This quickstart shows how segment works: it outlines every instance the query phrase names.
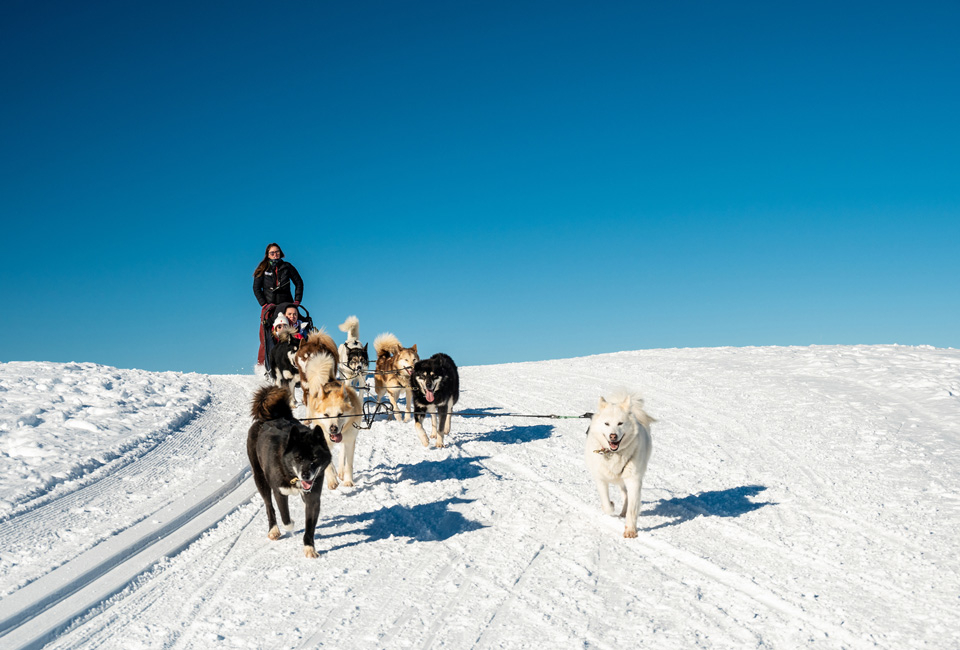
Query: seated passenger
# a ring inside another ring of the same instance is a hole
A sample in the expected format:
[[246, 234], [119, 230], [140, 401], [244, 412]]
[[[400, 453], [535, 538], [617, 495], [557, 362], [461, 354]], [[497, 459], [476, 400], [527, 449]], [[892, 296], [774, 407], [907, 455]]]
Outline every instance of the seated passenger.
[[299, 310], [296, 305], [290, 305], [285, 308], [284, 313], [278, 313], [277, 317], [274, 322], [273, 328], [274, 336], [277, 336], [278, 327], [288, 327], [292, 329], [296, 338], [305, 339], [308, 333], [309, 325], [306, 321], [300, 321], [300, 317]]

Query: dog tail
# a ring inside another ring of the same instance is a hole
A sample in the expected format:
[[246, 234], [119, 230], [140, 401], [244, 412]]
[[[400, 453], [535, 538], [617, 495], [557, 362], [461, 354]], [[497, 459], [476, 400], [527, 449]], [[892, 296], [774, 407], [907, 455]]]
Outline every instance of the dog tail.
[[255, 392], [251, 405], [251, 415], [255, 421], [264, 421], [273, 419], [284, 418], [293, 419], [293, 414], [289, 402], [289, 395], [286, 389], [278, 386], [263, 386]]
[[322, 393], [323, 386], [330, 381], [335, 378], [336, 362], [332, 356], [325, 352], [320, 353], [310, 358], [305, 367], [304, 373], [307, 380], [307, 391], [313, 395], [318, 395]]
[[337, 347], [331, 336], [322, 327], [318, 330], [315, 330], [310, 332], [306, 340], [307, 349], [312, 350], [327, 351], [333, 357], [337, 357]]
[[339, 325], [339, 329], [343, 332], [347, 333], [348, 340], [359, 340], [359, 319], [354, 315], [352, 315], [347, 318], [345, 322]]
[[374, 346], [378, 359], [384, 356], [388, 356], [397, 353], [402, 347], [399, 341], [395, 335], [389, 332], [385, 332], [377, 336], [374, 342]]

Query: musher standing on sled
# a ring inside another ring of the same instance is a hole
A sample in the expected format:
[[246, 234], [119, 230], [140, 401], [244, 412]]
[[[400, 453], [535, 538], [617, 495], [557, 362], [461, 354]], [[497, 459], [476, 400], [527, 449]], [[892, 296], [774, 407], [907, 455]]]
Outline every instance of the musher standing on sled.
[[[254, 272], [253, 291], [261, 307], [260, 328], [260, 347], [257, 361], [268, 369], [270, 350], [273, 346], [273, 336], [264, 330], [264, 317], [273, 306], [282, 303], [292, 303], [299, 305], [303, 292], [303, 285], [300, 275], [292, 264], [283, 260], [284, 255], [278, 244], [272, 243], [266, 247], [265, 256]], [[291, 293], [290, 284], [297, 286], [295, 296]]]

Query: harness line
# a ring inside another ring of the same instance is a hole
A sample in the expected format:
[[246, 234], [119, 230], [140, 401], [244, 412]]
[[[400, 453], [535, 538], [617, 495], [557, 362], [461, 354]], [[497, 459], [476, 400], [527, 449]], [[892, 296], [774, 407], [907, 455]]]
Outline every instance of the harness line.
[[[363, 427], [357, 424], [353, 425], [359, 429], [369, 429], [377, 416], [382, 414], [388, 417], [394, 414], [394, 409], [389, 403], [368, 400], [363, 403], [363, 413], [341, 414], [337, 416], [320, 416], [309, 418], [297, 418], [301, 421], [326, 420], [353, 417], [363, 417], [364, 421]], [[448, 412], [447, 416], [474, 417], [512, 417], [554, 419], [590, 419], [594, 413], [587, 413], [571, 416], [552, 414], [490, 413], [477, 411]]]

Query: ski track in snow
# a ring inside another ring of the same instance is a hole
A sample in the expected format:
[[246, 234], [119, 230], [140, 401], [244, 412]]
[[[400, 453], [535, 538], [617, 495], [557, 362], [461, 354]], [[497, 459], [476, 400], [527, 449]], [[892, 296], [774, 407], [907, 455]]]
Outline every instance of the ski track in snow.
[[[267, 541], [264, 508], [248, 476], [244, 445], [254, 377], [211, 377], [209, 398], [197, 391], [194, 414], [151, 444], [134, 446], [113, 466], [85, 473], [47, 496], [3, 493], [13, 512], [0, 526], [2, 647], [99, 648], [313, 648], [317, 647], [490, 648], [575, 647], [952, 648], [959, 623], [960, 567], [954, 548], [959, 535], [960, 351], [898, 346], [650, 350], [557, 361], [462, 368], [460, 410], [484, 410], [488, 416], [455, 418], [448, 449], [424, 449], [410, 424], [380, 421], [358, 438], [355, 488], [324, 489], [315, 561], [302, 558], [302, 506], [291, 500], [296, 530], [275, 542]], [[623, 520], [603, 515], [582, 458], [586, 420], [539, 420], [497, 416], [503, 412], [577, 414], [593, 409], [599, 396], [621, 386], [640, 390], [653, 417], [654, 452], [644, 485], [639, 538], [622, 539]], [[84, 574], [72, 594], [58, 594], [63, 577]], [[22, 427], [35, 425], [27, 399], [17, 413]], [[155, 543], [140, 534], [154, 525], [165, 533]]]

